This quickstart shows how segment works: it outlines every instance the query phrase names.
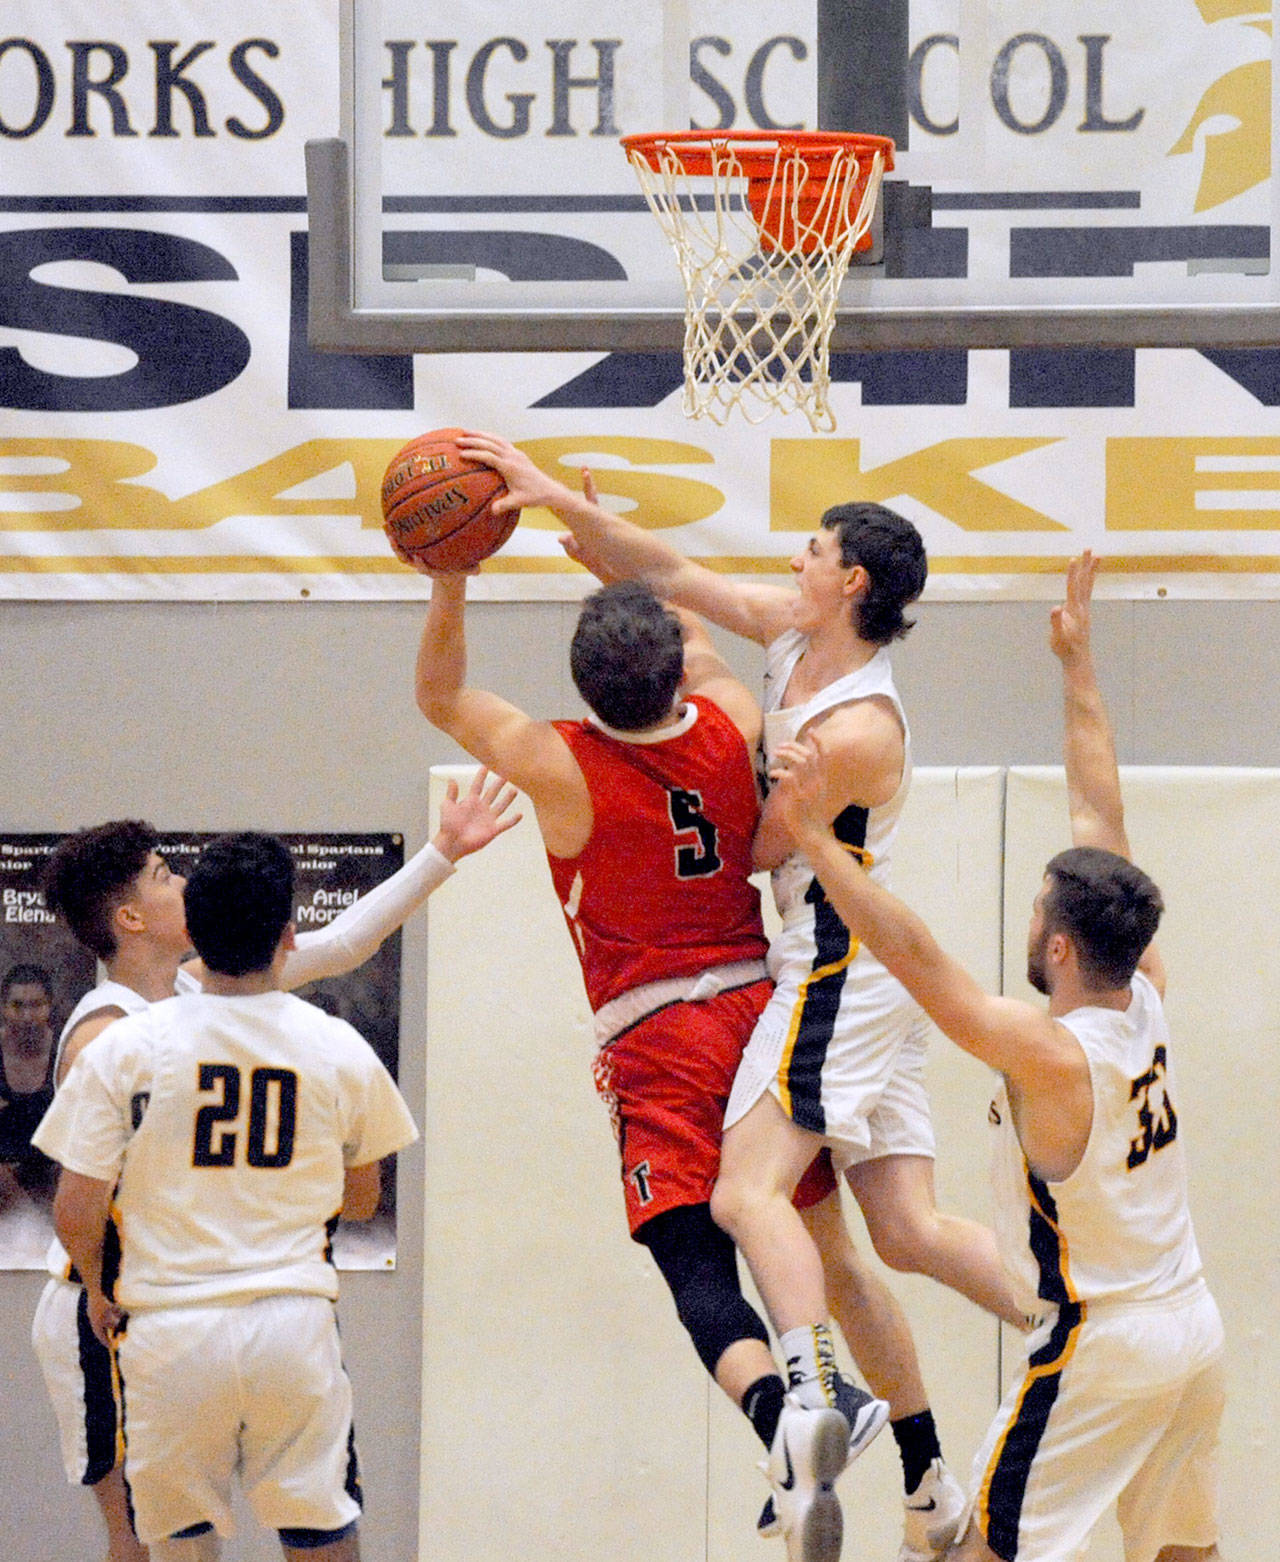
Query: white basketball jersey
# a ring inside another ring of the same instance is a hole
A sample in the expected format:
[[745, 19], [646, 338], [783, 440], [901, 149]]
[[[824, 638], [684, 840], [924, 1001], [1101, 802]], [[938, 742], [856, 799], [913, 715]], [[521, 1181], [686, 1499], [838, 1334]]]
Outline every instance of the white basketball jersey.
[[229, 997], [197, 992], [157, 1003], [116, 1023], [79, 1056], [36, 1135], [42, 1148], [74, 1172], [117, 1184], [113, 1212], [122, 1251], [115, 1297], [126, 1308], [166, 1306], [287, 1291], [337, 1296], [337, 1280], [328, 1245], [342, 1203], [345, 1168], [374, 1162], [412, 1142], [417, 1131], [394, 1083], [367, 1043], [348, 1024], [285, 992]]
[[1002, 1088], [991, 1110], [998, 1142], [992, 1163], [996, 1198], [996, 1231], [1002, 1255], [1030, 1311], [1040, 1301], [1133, 1301], [1168, 1296], [1198, 1277], [1202, 1267], [1189, 1209], [1184, 1148], [1180, 1137], [1167, 1027], [1159, 995], [1147, 978], [1138, 972], [1133, 978], [1131, 1003], [1125, 1011], [1083, 1006], [1060, 1020], [1077, 1037], [1088, 1059], [1094, 1098], [1093, 1126], [1079, 1167], [1063, 1182], [1044, 1183], [1030, 1171], [1015, 1131], [1006, 1091]]
[[[85, 993], [74, 1006], [61, 1031], [55, 1056], [54, 1075], [56, 1080], [60, 1072], [63, 1050], [71, 1034], [83, 1020], [106, 1009], [120, 1009], [124, 1015], [140, 1013], [151, 1007], [151, 1002], [133, 989], [107, 978]], [[67, 1280], [72, 1277], [72, 1266], [64, 1247], [55, 1235], [51, 1241], [46, 1260], [48, 1270], [56, 1279]], [[185, 970], [179, 969], [175, 981], [175, 993], [201, 991], [198, 980]]]
[[[868, 809], [851, 808], [836, 821], [836, 834], [845, 844], [860, 848], [871, 879], [888, 886], [891, 847], [911, 780], [911, 744], [905, 713], [894, 685], [888, 652], [882, 646], [864, 666], [830, 683], [805, 702], [785, 707], [781, 704], [792, 673], [807, 644], [807, 637], [795, 630], [787, 630], [767, 647], [762, 701], [764, 713], [763, 741], [766, 763], [770, 765], [782, 743], [797, 739], [816, 719], [841, 706], [873, 696], [890, 700], [902, 724], [904, 736], [904, 763], [900, 784], [888, 803]], [[805, 914], [804, 899], [814, 875], [803, 856], [794, 854], [772, 872], [772, 887], [779, 913], [786, 919]]]

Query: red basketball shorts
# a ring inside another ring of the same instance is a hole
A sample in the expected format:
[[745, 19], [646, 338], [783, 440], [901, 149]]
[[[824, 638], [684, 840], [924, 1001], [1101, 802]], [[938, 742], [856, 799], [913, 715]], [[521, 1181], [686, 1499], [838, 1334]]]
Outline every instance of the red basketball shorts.
[[[595, 1086], [608, 1107], [619, 1146], [623, 1187], [630, 1233], [668, 1209], [708, 1202], [718, 1174], [725, 1108], [742, 1053], [773, 988], [764, 980], [697, 1002], [676, 1002], [645, 1017], [599, 1050], [594, 1067]], [[798, 1204], [816, 1203], [836, 1186], [825, 1152], [803, 1178], [795, 1198]]]

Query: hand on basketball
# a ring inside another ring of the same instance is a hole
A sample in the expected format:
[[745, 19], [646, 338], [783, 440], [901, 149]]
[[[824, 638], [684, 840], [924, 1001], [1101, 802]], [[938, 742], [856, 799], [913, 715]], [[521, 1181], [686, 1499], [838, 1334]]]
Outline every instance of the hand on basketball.
[[799, 845], [829, 830], [830, 826], [825, 814], [826, 793], [822, 751], [818, 737], [808, 736], [801, 741], [783, 743], [779, 748], [769, 771], [769, 776], [774, 785], [770, 795], [788, 831]]
[[1090, 608], [1092, 591], [1099, 563], [1088, 549], [1069, 563], [1067, 574], [1066, 600], [1050, 612], [1050, 646], [1055, 655], [1065, 663], [1090, 653]]
[[[458, 436], [459, 452], [469, 459], [483, 462], [496, 470], [507, 484], [508, 495], [494, 501], [492, 506], [495, 515], [530, 506], [542, 506], [558, 512], [581, 504], [578, 494], [566, 484], [542, 471], [527, 455], [501, 436], [487, 432], [466, 430]], [[595, 504], [594, 485], [587, 497], [589, 503]]]
[[458, 437], [459, 452], [469, 460], [482, 462], [496, 470], [506, 483], [508, 494], [494, 501], [492, 508], [498, 514], [532, 505], [553, 507], [568, 491], [563, 485], [548, 477], [522, 452], [509, 441], [493, 433], [465, 430]]
[[433, 839], [436, 849], [452, 863], [478, 850], [520, 822], [523, 816], [520, 812], [511, 814], [509, 810], [517, 795], [516, 788], [482, 767], [476, 774], [466, 795], [460, 798], [457, 782], [450, 781], [441, 808], [439, 829]]

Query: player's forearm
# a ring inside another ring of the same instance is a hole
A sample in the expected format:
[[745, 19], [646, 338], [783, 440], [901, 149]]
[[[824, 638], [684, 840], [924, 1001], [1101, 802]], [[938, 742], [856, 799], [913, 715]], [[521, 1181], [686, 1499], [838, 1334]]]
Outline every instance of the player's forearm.
[[297, 934], [295, 948], [286, 956], [280, 985], [289, 991], [313, 981], [344, 974], [363, 964], [454, 871], [454, 865], [433, 840], [416, 853], [400, 870], [362, 896], [324, 927]]
[[466, 647], [464, 625], [465, 601], [465, 576], [435, 579], [419, 648], [415, 671], [415, 694], [418, 707], [431, 723], [448, 733], [466, 678]]
[[91, 1292], [101, 1292], [103, 1251], [111, 1188], [110, 1184], [100, 1183], [64, 1169], [60, 1176], [53, 1209], [55, 1231], [82, 1280]]
[[810, 832], [800, 842], [800, 849], [809, 860], [831, 905], [855, 937], [908, 986], [929, 963], [937, 947], [925, 924], [909, 908], [881, 886], [874, 883], [849, 851], [844, 850], [830, 831]]
[[978, 995], [966, 973], [945, 953], [921, 918], [888, 890], [874, 882], [853, 856], [839, 845], [831, 831], [807, 832], [798, 845], [810, 863], [830, 904], [851, 932], [907, 990], [947, 1035], [965, 1050], [984, 1056], [977, 1027], [972, 1023], [973, 998]]
[[1074, 845], [1100, 846], [1127, 855], [1128, 845], [1125, 835], [1123, 805], [1112, 729], [1090, 656], [1083, 654], [1063, 664], [1064, 710], [1064, 758]]
[[573, 534], [580, 559], [593, 573], [612, 579], [642, 579], [660, 596], [676, 599], [682, 575], [694, 567], [676, 550], [660, 538], [629, 521], [565, 488], [568, 501], [555, 512]]

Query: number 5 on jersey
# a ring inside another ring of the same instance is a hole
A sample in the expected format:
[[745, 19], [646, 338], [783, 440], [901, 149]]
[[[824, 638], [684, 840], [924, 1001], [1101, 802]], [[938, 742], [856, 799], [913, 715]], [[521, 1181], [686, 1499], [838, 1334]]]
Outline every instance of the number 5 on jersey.
[[701, 792], [670, 788], [668, 792], [670, 817], [676, 836], [692, 835], [697, 838], [688, 844], [678, 843], [675, 850], [676, 876], [682, 879], [710, 876], [720, 871], [722, 863], [718, 850], [717, 828], [702, 812], [702, 797]]

